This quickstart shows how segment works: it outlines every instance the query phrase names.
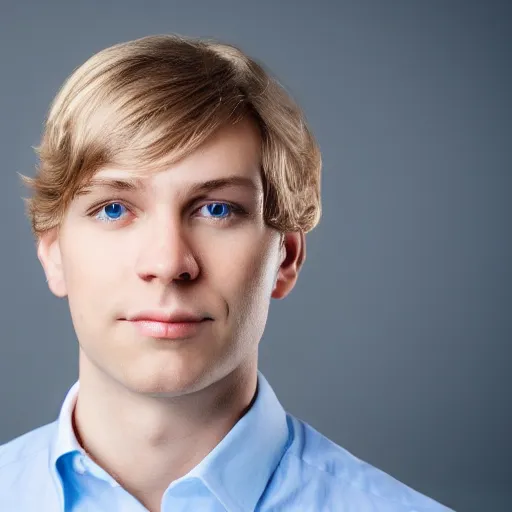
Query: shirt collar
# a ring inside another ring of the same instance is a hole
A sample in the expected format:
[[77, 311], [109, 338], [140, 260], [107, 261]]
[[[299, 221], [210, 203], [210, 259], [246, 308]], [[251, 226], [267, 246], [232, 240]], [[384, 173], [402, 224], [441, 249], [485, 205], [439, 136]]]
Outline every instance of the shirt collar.
[[52, 442], [50, 450], [50, 459], [51, 467], [54, 468], [57, 463], [59, 458], [65, 454], [77, 451], [85, 454], [84, 450], [79, 443], [75, 435], [72, 423], [72, 417], [79, 391], [79, 381], [76, 381], [69, 390], [62, 405], [57, 422], [57, 430]]
[[258, 371], [258, 389], [256, 398], [251, 408], [235, 425], [232, 429], [198, 466], [189, 472], [189, 476], [198, 476], [228, 511], [250, 511], [254, 510], [270, 478], [281, 459], [288, 443], [289, 434], [285, 412], [268, 382], [262, 374]]
[[[288, 443], [289, 434], [285, 412], [269, 383], [260, 371], [258, 371], [258, 385], [256, 398], [248, 412], [241, 418], [221, 441], [203, 460], [181, 479], [199, 478], [224, 506], [229, 511], [237, 512], [254, 510], [271, 476], [282, 457]], [[79, 391], [79, 380], [69, 390], [62, 405], [57, 424], [57, 428], [50, 450], [50, 461], [52, 470], [58, 475], [57, 464], [59, 458], [65, 454], [78, 451], [85, 454], [75, 435], [72, 424], [72, 415]]]

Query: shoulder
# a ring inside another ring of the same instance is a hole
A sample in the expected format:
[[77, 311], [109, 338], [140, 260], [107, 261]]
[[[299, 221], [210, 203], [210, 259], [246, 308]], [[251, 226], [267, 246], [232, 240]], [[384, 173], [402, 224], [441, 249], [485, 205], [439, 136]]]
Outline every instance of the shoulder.
[[4, 444], [0, 445], [0, 474], [3, 479], [5, 474], [12, 472], [14, 466], [22, 466], [29, 461], [33, 461], [35, 457], [48, 454], [51, 441], [57, 427], [57, 422], [52, 422], [25, 433], [11, 440]]
[[363, 510], [403, 512], [449, 512], [450, 509], [415, 490], [368, 463], [358, 458], [350, 452], [332, 441], [305, 422], [287, 413], [287, 419], [290, 436], [289, 445], [280, 463], [286, 475], [293, 475], [304, 491], [310, 488], [315, 495], [314, 500], [316, 504], [321, 498], [322, 510], [337, 510], [341, 503]]
[[52, 439], [57, 427], [57, 422], [44, 425], [22, 435], [0, 446], [0, 510], [4, 511], [53, 510], [59, 510], [59, 496], [56, 491], [57, 487], [53, 484], [50, 469], [50, 450]]

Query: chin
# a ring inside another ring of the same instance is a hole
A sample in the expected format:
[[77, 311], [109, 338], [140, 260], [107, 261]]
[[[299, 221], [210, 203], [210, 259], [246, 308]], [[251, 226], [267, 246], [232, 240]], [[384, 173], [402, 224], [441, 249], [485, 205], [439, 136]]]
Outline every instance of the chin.
[[139, 368], [136, 375], [125, 375], [121, 380], [122, 384], [133, 392], [142, 395], [157, 397], [176, 397], [192, 393], [200, 390], [208, 386], [211, 382], [211, 375], [207, 368], [189, 368], [178, 369], [174, 368], [159, 369], [154, 371], [141, 372]]

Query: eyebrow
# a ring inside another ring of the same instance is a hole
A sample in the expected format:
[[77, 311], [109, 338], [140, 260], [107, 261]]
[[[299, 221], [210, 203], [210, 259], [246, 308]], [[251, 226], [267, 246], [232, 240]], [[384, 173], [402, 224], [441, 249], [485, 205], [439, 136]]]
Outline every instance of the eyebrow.
[[[220, 178], [192, 184], [187, 191], [192, 194], [205, 193], [222, 188], [233, 187], [245, 187], [257, 192], [261, 190], [259, 186], [250, 178], [241, 176], [227, 176], [229, 177]], [[138, 178], [124, 179], [115, 179], [102, 177], [92, 179], [76, 192], [76, 196], [90, 194], [94, 188], [107, 188], [118, 191], [135, 191], [144, 187], [143, 180]]]

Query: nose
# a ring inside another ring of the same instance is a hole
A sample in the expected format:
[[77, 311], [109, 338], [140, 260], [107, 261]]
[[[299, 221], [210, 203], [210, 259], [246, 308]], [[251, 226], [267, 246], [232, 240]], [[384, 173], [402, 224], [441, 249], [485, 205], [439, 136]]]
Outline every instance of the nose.
[[159, 280], [166, 285], [176, 280], [181, 281], [187, 281], [196, 279], [199, 273], [199, 266], [192, 249], [191, 245], [183, 228], [178, 221], [168, 218], [148, 220], [145, 229], [145, 233], [141, 236], [136, 263], [136, 271], [138, 276], [145, 281]]

